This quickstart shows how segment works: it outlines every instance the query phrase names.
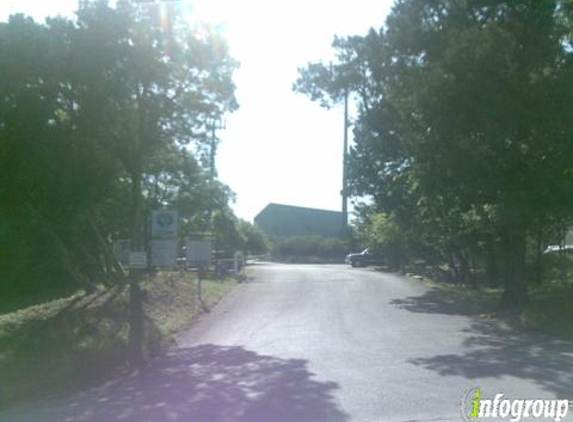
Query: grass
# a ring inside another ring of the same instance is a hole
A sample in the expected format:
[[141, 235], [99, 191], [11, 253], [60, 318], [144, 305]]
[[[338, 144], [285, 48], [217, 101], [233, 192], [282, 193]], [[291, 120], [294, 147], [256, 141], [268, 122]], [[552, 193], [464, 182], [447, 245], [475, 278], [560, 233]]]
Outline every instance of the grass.
[[[117, 286], [110, 289], [102, 289], [90, 295], [80, 292], [69, 297], [52, 301], [0, 316], [0, 404], [37, 394], [55, 393], [62, 390], [116, 373], [126, 367], [129, 308], [129, 294], [127, 286]], [[173, 341], [173, 335], [188, 326], [204, 312], [198, 296], [197, 279], [192, 273], [170, 272], [161, 272], [142, 281], [141, 285], [147, 293], [147, 301], [144, 305], [146, 339], [145, 354], [149, 357], [168, 347]], [[211, 307], [236, 285], [235, 280], [227, 279], [223, 281], [204, 280], [202, 284], [202, 297], [207, 308]]]
[[500, 300], [503, 289], [499, 287], [483, 287], [478, 290], [461, 285], [434, 282], [425, 277], [421, 282], [432, 288], [425, 299], [438, 303], [447, 313], [490, 317], [502, 319], [520, 329], [529, 330], [544, 333], [562, 339], [573, 340], [573, 282], [548, 281], [541, 285], [529, 285], [529, 303], [523, 307], [511, 309], [500, 308]]
[[531, 288], [530, 295], [530, 302], [518, 315], [520, 325], [530, 329], [538, 330], [557, 337], [569, 340], [573, 340], [573, 286], [571, 283], [553, 282]]

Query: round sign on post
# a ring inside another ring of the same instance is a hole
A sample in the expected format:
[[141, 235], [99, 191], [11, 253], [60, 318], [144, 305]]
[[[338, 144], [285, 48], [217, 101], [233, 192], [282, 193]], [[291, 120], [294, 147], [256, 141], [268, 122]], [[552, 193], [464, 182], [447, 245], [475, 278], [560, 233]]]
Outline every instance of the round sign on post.
[[178, 215], [177, 211], [167, 210], [160, 210], [152, 212], [151, 238], [176, 238], [178, 234]]

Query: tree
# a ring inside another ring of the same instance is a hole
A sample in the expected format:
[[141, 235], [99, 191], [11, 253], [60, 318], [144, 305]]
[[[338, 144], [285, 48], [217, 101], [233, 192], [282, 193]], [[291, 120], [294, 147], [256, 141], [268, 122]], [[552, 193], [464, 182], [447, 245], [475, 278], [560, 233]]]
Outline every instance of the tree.
[[[103, 251], [92, 231], [90, 211], [107, 193], [117, 169], [109, 154], [98, 146], [89, 135], [79, 130], [73, 118], [75, 111], [70, 73], [63, 58], [70, 55], [70, 33], [72, 25], [64, 19], [50, 19], [44, 27], [21, 15], [16, 15], [0, 26], [1, 52], [0, 89], [3, 100], [0, 106], [0, 160], [2, 207], [2, 216], [13, 226], [26, 226], [23, 237], [7, 239], [8, 248], [20, 243], [24, 250], [34, 250], [27, 242], [38, 243], [51, 249], [51, 254], [66, 277], [89, 291], [94, 288], [75, 262], [89, 260], [92, 254], [89, 249], [95, 248], [98, 254]], [[82, 240], [87, 233], [82, 227], [88, 227], [87, 241]], [[37, 239], [46, 239], [47, 244]]]
[[[462, 1], [442, 0], [430, 3], [419, 0], [398, 1], [382, 30], [351, 41], [357, 56], [340, 64], [354, 67], [353, 75], [362, 77], [362, 100], [354, 130], [355, 140], [350, 159], [352, 186], [356, 194], [372, 196], [378, 209], [392, 215], [404, 227], [408, 224], [442, 256], [449, 251], [459, 256], [454, 260], [468, 266], [464, 250], [476, 251], [486, 244], [500, 243], [505, 265], [505, 288], [503, 303], [517, 306], [528, 300], [524, 269], [526, 236], [538, 226], [552, 220], [562, 220], [571, 214], [571, 169], [572, 149], [568, 140], [572, 129], [566, 106], [572, 93], [567, 80], [571, 71], [570, 33], [565, 25], [568, 8], [561, 2], [468, 0]], [[327, 95], [336, 87], [336, 80], [322, 67], [312, 64], [301, 72], [301, 79], [312, 86], [302, 89], [314, 99], [321, 98], [314, 91]]]
[[246, 240], [245, 245], [245, 252], [256, 255], [266, 254], [269, 250], [269, 242], [267, 238], [265, 233], [259, 227], [248, 222], [240, 219], [239, 224], [239, 230]]
[[561, 106], [568, 95], [567, 91], [557, 92], [563, 83], [563, 59], [566, 53], [561, 43], [562, 29], [557, 20], [556, 2], [489, 2], [479, 1], [453, 2], [443, 1], [431, 6], [418, 1], [405, 1], [400, 3], [388, 21], [388, 35], [401, 76], [398, 84], [390, 85], [395, 98], [401, 98], [401, 116], [416, 116], [417, 122], [401, 141], [415, 165], [423, 191], [432, 197], [441, 196], [457, 203], [465, 213], [475, 209], [479, 214], [486, 207], [495, 206], [498, 228], [506, 250], [507, 275], [503, 301], [507, 304], [520, 304], [527, 300], [524, 268], [525, 256], [525, 237], [534, 220], [561, 207], [556, 201], [558, 191], [564, 186], [571, 185], [571, 179], [560, 177], [569, 165], [562, 160], [564, 156], [571, 157], [568, 148], [563, 148], [567, 121]]
[[241, 251], [245, 249], [247, 238], [239, 231], [239, 221], [229, 208], [213, 212], [211, 225], [213, 234], [215, 235], [215, 239], [214, 246], [216, 250], [235, 251]]
[[208, 27], [193, 28], [184, 22], [179, 9], [174, 4], [168, 8], [169, 23], [164, 26], [157, 4], [142, 4], [125, 0], [114, 9], [101, 2], [85, 4], [78, 12], [78, 74], [86, 76], [81, 81], [84, 88], [79, 104], [82, 111], [81, 122], [86, 131], [97, 134], [104, 148], [111, 151], [120, 161], [131, 183], [131, 202], [132, 244], [137, 250], [143, 246], [143, 207], [142, 184], [153, 158], [161, 151], [195, 142], [200, 149], [206, 139], [207, 121], [237, 107], [231, 75], [237, 64], [229, 57], [226, 43]]
[[149, 216], [152, 210], [170, 207], [179, 211], [181, 232], [188, 234], [207, 231], [209, 214], [213, 210], [219, 210], [227, 208], [229, 201], [233, 198], [233, 194], [228, 187], [216, 180], [211, 180], [208, 170], [202, 167], [198, 161], [188, 149], [175, 146], [169, 149], [158, 151], [150, 161], [148, 170], [143, 176], [142, 184], [144, 203], [144, 213]]
[[44, 277], [55, 280], [71, 281], [89, 291], [99, 282], [111, 284], [124, 276], [110, 249], [108, 234], [130, 235], [136, 249], [143, 247], [145, 212], [159, 205], [181, 207], [185, 222], [197, 216], [204, 219], [208, 209], [225, 208], [233, 193], [218, 181], [210, 182], [202, 165], [206, 147], [207, 121], [237, 108], [231, 75], [238, 64], [229, 57], [225, 41], [208, 27], [191, 27], [184, 23], [177, 5], [168, 6], [170, 25], [161, 25], [157, 3], [145, 5], [130, 1], [118, 2], [116, 9], [99, 2], [82, 2], [75, 21], [62, 18], [49, 19], [43, 25], [21, 15], [12, 16], [7, 23], [0, 23], [0, 175], [3, 182], [0, 186], [0, 229], [4, 235], [0, 244], [0, 269], [20, 286], [25, 286], [21, 279], [38, 279], [34, 288], [49, 290], [46, 286], [59, 284], [42, 282]]

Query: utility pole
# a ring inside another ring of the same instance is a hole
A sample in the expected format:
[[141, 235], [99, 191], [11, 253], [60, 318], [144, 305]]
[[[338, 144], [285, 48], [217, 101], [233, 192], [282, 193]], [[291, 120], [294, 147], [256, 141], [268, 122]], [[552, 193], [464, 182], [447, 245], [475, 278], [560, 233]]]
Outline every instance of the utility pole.
[[344, 131], [343, 154], [342, 188], [341, 192], [342, 198], [342, 234], [343, 238], [347, 238], [348, 232], [347, 227], [348, 229], [348, 195], [347, 172], [347, 161], [348, 139], [348, 89], [345, 89], [344, 96]]
[[210, 183], [213, 183], [215, 176], [215, 161], [217, 144], [216, 143], [216, 135], [215, 133], [216, 129], [216, 125], [214, 120], [211, 128], [211, 132], [210, 147], [211, 148], [210, 155]]
[[[215, 166], [217, 145], [216, 130], [221, 129], [225, 129], [226, 126], [224, 121], [220, 118], [213, 118], [211, 122], [210, 152], [209, 185], [212, 190], [214, 187], [214, 182], [216, 174], [216, 164]], [[208, 212], [208, 221], [207, 225], [209, 230], [211, 229], [211, 218], [213, 209], [213, 205], [210, 201]]]

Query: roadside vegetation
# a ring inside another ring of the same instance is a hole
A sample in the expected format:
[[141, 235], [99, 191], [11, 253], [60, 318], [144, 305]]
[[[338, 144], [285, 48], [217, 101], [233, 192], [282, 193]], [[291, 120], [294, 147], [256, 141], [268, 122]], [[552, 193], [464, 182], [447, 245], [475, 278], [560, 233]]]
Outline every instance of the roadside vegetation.
[[327, 238], [319, 236], [290, 236], [292, 237], [277, 238], [271, 239], [270, 256], [272, 260], [291, 263], [339, 263], [343, 262], [347, 249], [347, 242], [341, 239], [333, 238]]
[[[208, 25], [188, 21], [183, 3], [124, 1], [80, 1], [75, 18], [51, 17], [40, 23], [18, 13], [0, 25], [0, 235], [0, 401], [35, 391], [49, 391], [89, 377], [103, 375], [126, 365], [128, 348], [133, 352], [132, 365], [161, 350], [172, 334], [199, 315], [197, 283], [191, 273], [130, 274], [118, 261], [113, 248], [115, 240], [129, 240], [132, 252], [149, 250], [149, 221], [154, 209], [178, 210], [180, 245], [187, 235], [210, 235], [217, 251], [265, 252], [266, 240], [250, 223], [238, 220], [229, 206], [235, 194], [218, 180], [214, 162], [218, 139], [215, 133], [225, 115], [237, 109], [233, 73], [239, 64], [230, 56], [225, 39]], [[233, 283], [204, 281], [202, 295], [207, 308], [217, 301]], [[141, 319], [128, 317], [142, 306]]]
[[114, 7], [102, 1], [80, 2], [76, 18], [52, 17], [41, 23], [22, 15], [14, 15], [0, 25], [0, 149], [0, 276], [0, 313], [71, 294], [79, 288], [91, 293], [102, 285], [112, 287], [125, 282], [125, 271], [119, 265], [113, 252], [112, 240], [130, 239], [132, 250], [145, 250], [149, 243], [148, 222], [153, 210], [169, 208], [179, 211], [179, 236], [209, 232], [218, 237], [218, 246], [231, 248], [237, 245], [224, 245], [240, 223], [228, 205], [234, 195], [229, 188], [217, 180], [216, 169], [209, 164], [218, 142], [214, 129], [224, 115], [237, 109], [232, 76], [239, 63], [229, 56], [225, 40], [209, 27], [186, 21], [180, 4], [162, 5], [151, 2], [121, 1]]
[[558, 280], [547, 281], [541, 285], [530, 285], [529, 290], [529, 302], [523, 306], [515, 308], [500, 307], [500, 300], [503, 294], [503, 288], [499, 286], [484, 286], [477, 290], [467, 285], [463, 285], [438, 282], [428, 278], [424, 278], [420, 281], [432, 289], [422, 296], [412, 300], [418, 308], [438, 309], [442, 312], [449, 314], [462, 315], [488, 319], [494, 318], [521, 330], [530, 331], [563, 339], [573, 341], [573, 324], [571, 303], [573, 303], [573, 283]]
[[500, 289], [498, 299], [503, 308], [537, 306], [544, 297], [560, 302], [561, 288], [567, 289], [571, 280], [566, 252], [544, 253], [550, 245], [563, 245], [573, 218], [573, 121], [567, 108], [573, 99], [573, 41], [573, 5], [567, 1], [442, 0], [431, 2], [420, 0], [397, 1], [384, 25], [365, 34], [335, 39], [333, 45], [337, 60], [333, 63], [311, 63], [302, 70], [293, 88], [328, 108], [340, 104], [347, 95], [356, 102], [357, 113], [353, 122], [354, 141], [347, 158], [350, 192], [358, 199], [355, 233], [360, 242], [386, 257], [390, 268], [421, 272], [435, 279], [466, 286], [487, 297], [489, 288]]
[[150, 217], [153, 210], [170, 209], [178, 211], [180, 240], [187, 235], [210, 235], [215, 249], [260, 254], [267, 250], [267, 240], [259, 229], [235, 216], [229, 205], [235, 194], [218, 180], [212, 161], [218, 142], [215, 129], [225, 115], [237, 109], [232, 76], [238, 64], [228, 53], [226, 41], [209, 26], [188, 21], [183, 5], [125, 0], [113, 7], [105, 1], [80, 1], [76, 18], [52, 17], [41, 23], [23, 15], [14, 15], [0, 25], [0, 160], [0, 314], [74, 294], [79, 289], [89, 292], [124, 285], [128, 271], [119, 264], [113, 250], [114, 240], [125, 239], [131, 242], [131, 251], [148, 250]]
[[[68, 297], [44, 303], [0, 316], [0, 376], [2, 383], [0, 390], [0, 404], [19, 399], [29, 399], [30, 395], [41, 394], [56, 394], [62, 390], [82, 386], [126, 370], [129, 358], [128, 346], [129, 328], [129, 289], [127, 285], [99, 289], [91, 293], [79, 292]], [[147, 297], [143, 304], [145, 339], [143, 350], [144, 356], [148, 358], [163, 351], [173, 343], [175, 335], [215, 304], [237, 284], [233, 279], [202, 281], [201, 303], [196, 275], [189, 272], [162, 272], [147, 277], [140, 283]]]

